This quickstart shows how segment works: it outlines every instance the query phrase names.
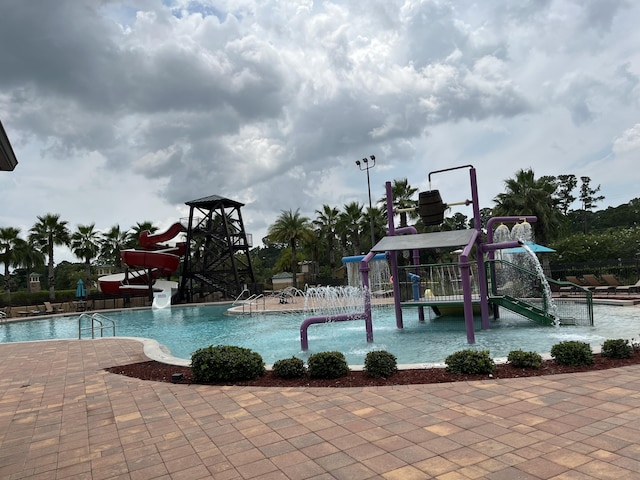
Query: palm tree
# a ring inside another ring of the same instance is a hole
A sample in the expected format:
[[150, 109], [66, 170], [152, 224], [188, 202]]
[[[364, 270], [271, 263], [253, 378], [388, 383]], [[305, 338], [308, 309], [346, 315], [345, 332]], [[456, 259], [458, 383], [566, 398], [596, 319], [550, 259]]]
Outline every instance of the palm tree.
[[89, 225], [78, 225], [76, 230], [71, 236], [71, 241], [70, 245], [73, 254], [77, 257], [84, 260], [85, 264], [85, 268], [86, 288], [89, 289], [91, 285], [91, 260], [95, 258], [99, 252], [100, 233], [95, 230], [95, 224], [93, 223]]
[[494, 199], [495, 205], [493, 212], [495, 216], [506, 216], [533, 215], [537, 217], [535, 225], [535, 235], [537, 243], [546, 244], [556, 236], [560, 222], [560, 213], [557, 202], [554, 196], [557, 187], [557, 183], [554, 177], [543, 177], [536, 179], [532, 169], [522, 170], [517, 171], [515, 179], [505, 179], [505, 192], [497, 195]]
[[43, 216], [38, 216], [38, 222], [31, 228], [29, 236], [29, 243], [42, 253], [48, 257], [48, 271], [49, 297], [51, 301], [55, 300], [54, 252], [54, 246], [68, 245], [70, 240], [70, 236], [66, 221], [61, 221], [59, 214], [47, 214]]
[[145, 221], [141, 222], [137, 222], [127, 233], [127, 237], [126, 248], [135, 248], [138, 244], [139, 235], [144, 231], [148, 231], [151, 235], [152, 234], [158, 231], [158, 228], [153, 225], [153, 222], [149, 221]]
[[291, 262], [293, 277], [293, 286], [297, 288], [297, 243], [306, 239], [314, 234], [310, 221], [307, 217], [301, 216], [298, 208], [295, 212], [282, 210], [280, 215], [276, 220], [268, 229], [268, 236], [270, 241], [289, 244], [291, 251]]
[[[407, 177], [399, 180], [393, 180], [392, 187], [393, 206], [397, 209], [417, 208], [418, 202], [413, 197], [418, 190], [418, 188], [410, 187]], [[400, 227], [404, 227], [407, 226], [407, 218], [416, 219], [420, 217], [416, 211], [408, 212], [400, 212]], [[378, 203], [382, 203], [386, 205], [387, 200], [386, 196], [378, 200]], [[385, 208], [384, 213], [386, 219], [387, 212]]]
[[99, 240], [100, 260], [105, 263], [114, 265], [119, 272], [122, 266], [120, 251], [126, 248], [127, 242], [127, 233], [121, 231], [119, 225], [114, 225], [106, 232], [104, 232]]
[[20, 229], [11, 227], [0, 228], [0, 263], [4, 263], [4, 288], [5, 294], [10, 295], [10, 267], [18, 267], [22, 265], [22, 258], [25, 252], [28, 248], [27, 242], [19, 237]]
[[[384, 209], [373, 205], [371, 212], [367, 206], [360, 229], [365, 238], [368, 241], [371, 237], [370, 231], [371, 227], [371, 223], [370, 219], [373, 218], [374, 236], [375, 238], [380, 239], [386, 235], [387, 229], [387, 223], [386, 216], [383, 212]], [[372, 244], [369, 249], [373, 248]]]
[[337, 226], [337, 230], [340, 237], [345, 256], [349, 254], [348, 247], [351, 243], [353, 255], [359, 255], [361, 252], [361, 245], [360, 238], [362, 233], [361, 228], [363, 223], [366, 219], [363, 214], [363, 205], [356, 201], [344, 205], [344, 211], [339, 214]]
[[336, 262], [335, 261], [335, 245], [336, 231], [339, 215], [339, 210], [324, 203], [321, 210], [316, 210], [317, 218], [312, 222], [317, 228], [320, 236], [325, 239], [327, 244], [329, 261], [331, 273], [332, 277], [334, 275]]

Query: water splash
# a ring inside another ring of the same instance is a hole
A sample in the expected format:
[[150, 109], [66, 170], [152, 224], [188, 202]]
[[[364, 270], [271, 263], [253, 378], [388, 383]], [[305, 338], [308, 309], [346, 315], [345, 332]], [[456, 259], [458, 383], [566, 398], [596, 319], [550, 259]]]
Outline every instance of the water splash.
[[315, 287], [308, 288], [304, 294], [304, 314], [312, 316], [327, 315], [336, 315], [360, 312], [363, 310], [364, 298], [364, 291], [361, 287], [347, 286], [339, 286], [337, 287], [327, 286]]
[[[502, 224], [494, 230], [494, 237], [496, 242], [519, 241], [523, 244], [523, 253], [512, 253], [509, 255], [511, 263], [519, 266], [536, 273], [540, 281], [545, 309], [554, 319], [554, 325], [560, 326], [560, 319], [557, 306], [552, 296], [552, 292], [541, 264], [536, 254], [526, 243], [533, 243], [533, 231], [530, 223], [525, 220], [521, 223], [516, 223], [512, 228], [510, 232], [507, 227]], [[524, 284], [523, 278], [504, 278], [502, 271], [498, 278], [500, 284], [503, 285], [511, 281], [515, 280], [519, 283]], [[521, 293], [522, 296], [527, 296], [527, 290], [532, 291], [525, 288]], [[504, 259], [502, 252], [497, 258]], [[516, 274], [517, 276], [522, 277], [522, 274]]]
[[522, 245], [529, 258], [530, 263], [540, 278], [543, 296], [545, 300], [546, 311], [554, 317], [554, 325], [559, 328], [560, 324], [560, 319], [557, 306], [552, 296], [552, 291], [542, 267], [537, 256], [526, 243]]
[[[391, 275], [389, 266], [386, 259], [380, 260], [375, 259], [369, 262], [369, 286], [372, 291], [383, 290], [389, 289]], [[360, 271], [360, 262], [347, 262], [345, 265], [347, 271], [348, 285], [352, 287], [362, 287], [362, 275]]]
[[516, 241], [527, 242], [533, 242], [533, 233], [532, 228], [530, 223], [525, 220], [521, 223], [517, 223], [512, 227], [511, 232], [511, 239]]

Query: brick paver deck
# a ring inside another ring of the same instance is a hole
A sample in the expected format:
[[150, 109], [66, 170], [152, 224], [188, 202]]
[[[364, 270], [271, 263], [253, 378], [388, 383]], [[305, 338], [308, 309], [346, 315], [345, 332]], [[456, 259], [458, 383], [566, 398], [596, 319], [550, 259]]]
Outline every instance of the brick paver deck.
[[145, 360], [140, 343], [126, 339], [102, 339], [0, 344], [0, 478], [87, 479], [351, 479], [508, 479], [637, 479], [640, 471], [640, 366], [580, 374], [430, 385], [333, 389], [192, 386], [144, 381], [104, 372], [105, 367]]

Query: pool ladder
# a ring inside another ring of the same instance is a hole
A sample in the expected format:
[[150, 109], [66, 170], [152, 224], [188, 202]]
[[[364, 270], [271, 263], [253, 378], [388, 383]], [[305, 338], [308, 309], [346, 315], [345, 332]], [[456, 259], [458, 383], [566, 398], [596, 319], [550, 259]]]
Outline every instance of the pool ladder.
[[[99, 313], [90, 314], [84, 313], [78, 317], [78, 338], [82, 339], [83, 331], [90, 331], [92, 340], [96, 338], [96, 331], [99, 331], [99, 336], [103, 338], [105, 329], [111, 329], [112, 333], [112, 336], [115, 336], [115, 322], [111, 319]], [[88, 319], [90, 322], [90, 326], [83, 327], [83, 319]]]
[[[244, 289], [240, 294], [235, 300], [231, 306], [235, 306], [242, 305], [242, 315], [252, 315], [255, 306], [256, 312], [259, 311], [259, 306], [260, 300], [262, 303], [262, 310], [264, 311], [266, 307], [264, 295], [260, 294], [260, 295], [253, 294], [244, 299], [245, 295], [250, 294], [249, 289]], [[248, 306], [248, 311], [244, 310]]]

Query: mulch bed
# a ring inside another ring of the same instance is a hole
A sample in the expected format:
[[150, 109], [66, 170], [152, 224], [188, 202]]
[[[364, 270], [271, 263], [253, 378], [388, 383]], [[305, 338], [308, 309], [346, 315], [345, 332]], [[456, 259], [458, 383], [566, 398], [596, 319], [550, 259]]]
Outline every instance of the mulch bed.
[[[635, 352], [629, 359], [616, 359], [604, 357], [598, 354], [594, 355], [594, 363], [589, 366], [572, 367], [557, 364], [552, 360], [543, 361], [542, 368], [536, 370], [516, 368], [509, 364], [498, 364], [494, 373], [491, 377], [483, 374], [473, 375], [466, 375], [449, 373], [443, 368], [432, 368], [401, 370], [389, 378], [369, 378], [365, 372], [351, 371], [347, 376], [336, 379], [314, 379], [307, 377], [296, 379], [282, 379], [277, 377], [270, 371], [260, 378], [249, 381], [212, 383], [212, 385], [225, 385], [271, 387], [349, 387], [384, 386], [437, 383], [480, 380], [515, 378], [581, 372], [614, 368], [631, 365], [640, 364], [640, 353]], [[136, 363], [113, 367], [105, 369], [109, 372], [145, 380], [164, 382], [173, 382], [172, 375], [182, 373], [182, 380], [173, 383], [194, 384], [191, 368], [170, 365], [154, 361]]]

